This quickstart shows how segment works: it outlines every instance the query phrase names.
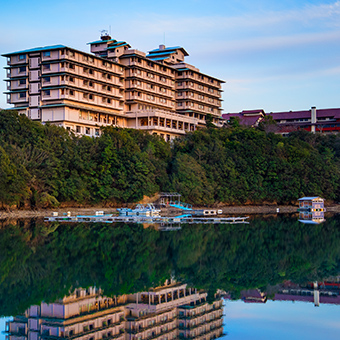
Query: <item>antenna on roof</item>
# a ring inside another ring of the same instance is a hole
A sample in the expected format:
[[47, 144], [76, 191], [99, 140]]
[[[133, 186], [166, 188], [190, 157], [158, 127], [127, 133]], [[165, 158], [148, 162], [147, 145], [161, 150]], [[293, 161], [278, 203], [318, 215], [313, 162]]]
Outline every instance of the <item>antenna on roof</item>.
[[108, 34], [108, 30], [100, 30], [101, 34], [101, 40], [110, 40], [111, 38], [112, 37]]

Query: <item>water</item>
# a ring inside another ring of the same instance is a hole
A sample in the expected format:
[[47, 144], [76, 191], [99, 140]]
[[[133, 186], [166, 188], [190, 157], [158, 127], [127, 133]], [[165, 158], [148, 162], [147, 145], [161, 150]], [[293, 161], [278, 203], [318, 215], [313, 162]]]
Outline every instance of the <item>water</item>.
[[[93, 330], [82, 331], [80, 337], [85, 340], [96, 340], [109, 338], [122, 340], [154, 338], [169, 340], [179, 336], [205, 340], [215, 337], [226, 337], [232, 339], [332, 339], [339, 338], [340, 316], [339, 285], [330, 286], [331, 282], [338, 283], [340, 272], [340, 215], [326, 216], [326, 222], [319, 224], [305, 224], [298, 221], [299, 215], [282, 215], [278, 217], [251, 217], [249, 225], [183, 225], [180, 230], [162, 232], [150, 226], [118, 224], [46, 224], [41, 221], [22, 220], [2, 227], [0, 231], [0, 283], [0, 315], [8, 317], [22, 314], [32, 306], [39, 305], [41, 310], [38, 314], [26, 314], [29, 324], [39, 317], [41, 326], [35, 330], [21, 329], [18, 334], [9, 336], [9, 340], [22, 340], [21, 331], [31, 340], [64, 337], [70, 330], [61, 325], [47, 329], [52, 320], [68, 320], [71, 316], [94, 321]], [[124, 320], [104, 335], [98, 314], [121, 310]], [[138, 334], [129, 328], [138, 326], [139, 319], [152, 321], [152, 316], [156, 325], [145, 325], [145, 333]], [[65, 310], [63, 315], [58, 314], [66, 306], [74, 306], [72, 314]], [[169, 314], [166, 321], [160, 321], [166, 310]], [[5, 326], [3, 318], [0, 324], [2, 332]], [[188, 310], [196, 315], [187, 316]], [[221, 307], [225, 316], [220, 316]]]

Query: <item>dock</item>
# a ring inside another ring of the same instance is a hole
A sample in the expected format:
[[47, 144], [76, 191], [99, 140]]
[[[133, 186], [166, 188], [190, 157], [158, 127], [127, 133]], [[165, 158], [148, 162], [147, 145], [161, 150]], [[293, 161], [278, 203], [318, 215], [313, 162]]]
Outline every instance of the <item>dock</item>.
[[169, 224], [231, 224], [250, 223], [246, 220], [250, 217], [192, 217], [192, 215], [188, 214], [177, 216], [170, 217], [164, 216], [119, 216], [111, 214], [107, 214], [83, 215], [72, 216], [70, 214], [61, 216], [55, 215], [49, 217], [45, 217], [44, 221], [49, 222], [78, 223], [82, 222], [93, 223], [139, 223], [143, 224], [145, 223], [160, 224], [164, 225]]

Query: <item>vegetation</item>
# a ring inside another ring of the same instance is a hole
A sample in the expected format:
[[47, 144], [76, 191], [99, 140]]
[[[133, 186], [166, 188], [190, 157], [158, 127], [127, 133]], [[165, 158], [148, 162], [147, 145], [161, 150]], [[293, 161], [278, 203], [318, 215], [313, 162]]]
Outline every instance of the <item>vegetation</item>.
[[196, 131], [175, 140], [171, 145], [160, 138], [138, 130], [109, 127], [103, 128], [101, 137], [91, 138], [86, 136], [78, 137], [64, 129], [53, 125], [42, 125], [12, 111], [1, 111], [0, 116], [0, 207], [12, 206], [38, 208], [57, 206], [61, 203], [68, 204], [118, 204], [122, 202], [135, 202], [141, 200], [144, 195], [151, 196], [160, 191], [179, 191], [183, 196], [183, 200], [189, 203], [209, 205], [220, 202], [230, 204], [242, 204], [247, 203], [260, 204], [264, 202], [290, 203], [305, 195], [319, 195], [329, 200], [340, 201], [340, 136], [333, 135], [329, 136], [313, 135], [304, 131], [296, 132], [285, 138], [269, 132], [272, 122], [268, 121], [257, 129], [241, 127], [237, 121], [230, 123], [227, 128], [217, 129], [210, 124], [207, 129]]
[[217, 288], [233, 292], [235, 297], [240, 290], [278, 284], [285, 280], [291, 280], [297, 283], [303, 283], [337, 275], [340, 271], [340, 215], [329, 219], [322, 225], [304, 225], [289, 217], [260, 219], [253, 219], [249, 225], [185, 225], [181, 230], [174, 232], [160, 232], [151, 228], [143, 229], [141, 225], [75, 224], [54, 224], [8, 225], [0, 230], [0, 315], [15, 315], [23, 312], [29, 305], [39, 303], [43, 300], [47, 302], [60, 298], [76, 287], [87, 287], [95, 285], [104, 289], [105, 295], [116, 295], [141, 291], [162, 283], [172, 275], [193, 287], [202, 288], [214, 293]]

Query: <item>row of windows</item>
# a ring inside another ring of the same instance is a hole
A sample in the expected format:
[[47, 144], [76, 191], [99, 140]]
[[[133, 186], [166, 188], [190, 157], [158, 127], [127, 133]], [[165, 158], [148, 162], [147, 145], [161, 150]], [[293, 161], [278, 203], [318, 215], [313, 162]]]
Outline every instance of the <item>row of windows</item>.
[[[178, 81], [177, 86], [187, 86], [194, 87], [194, 83], [190, 81], [188, 82], [179, 82]], [[208, 92], [213, 93], [216, 91], [213, 88], [207, 87]], [[202, 85], [198, 85], [198, 89], [203, 90], [206, 88]]]
[[[169, 69], [165, 66], [159, 65], [153, 62], [148, 60], [147, 62], [146, 60], [146, 65], [150, 67], [155, 69], [156, 71], [157, 67], [160, 71], [165, 72]], [[131, 60], [132, 62], [136, 62], [142, 65], [143, 64], [142, 58], [136, 57], [132, 57]], [[171, 74], [174, 74], [174, 70], [170, 69]]]
[[180, 73], [179, 71], [178, 76], [193, 76], [197, 75], [195, 76], [200, 80], [205, 81], [205, 80], [211, 83], [212, 84], [213, 84], [218, 81], [216, 81], [213, 79], [209, 77], [205, 77], [201, 74], [196, 73], [192, 71], [183, 72], [185, 71], [181, 72]]
[[[215, 112], [214, 108], [208, 107], [203, 106], [205, 105], [198, 104], [198, 108], [202, 110], [206, 109], [211, 112]], [[196, 105], [192, 102], [186, 102], [185, 104], [190, 107], [193, 107], [193, 109]], [[180, 102], [176, 105], [179, 107], [183, 107], [184, 105], [184, 103]]]
[[[155, 74], [148, 72], [147, 71], [146, 76], [151, 79], [156, 79], [157, 76]], [[140, 75], [144, 74], [143, 73], [141, 70], [137, 69], [136, 68], [133, 72], [133, 76]], [[164, 83], [168, 80], [163, 76], [158, 76], [158, 80], [164, 82]], [[175, 81], [173, 80], [171, 82], [173, 86], [175, 83]]]
[[[88, 93], [83, 93], [83, 98], [86, 99], [93, 101], [95, 100], [96, 96], [92, 94]], [[75, 94], [74, 90], [69, 90], [61, 89], [60, 92], [61, 95], [69, 94], [71, 96], [75, 96]], [[102, 103], [105, 103], [110, 104], [113, 102], [111, 98], [101, 97], [102, 99], [101, 98]], [[51, 94], [51, 90], [44, 90], [43, 92], [44, 96], [50, 96]], [[26, 97], [26, 93], [20, 93], [20, 98], [22, 98]], [[123, 106], [122, 102], [118, 105]]]

